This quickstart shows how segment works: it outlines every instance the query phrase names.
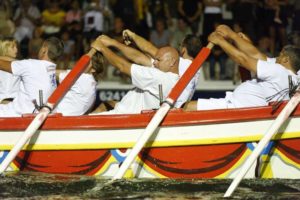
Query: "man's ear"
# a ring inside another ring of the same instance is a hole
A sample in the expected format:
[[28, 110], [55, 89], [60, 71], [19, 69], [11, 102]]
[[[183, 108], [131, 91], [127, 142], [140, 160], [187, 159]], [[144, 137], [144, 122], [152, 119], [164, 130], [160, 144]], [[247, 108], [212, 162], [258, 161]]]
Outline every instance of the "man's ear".
[[45, 48], [44, 51], [45, 51], [45, 55], [49, 56], [48, 55], [48, 48]]
[[284, 57], [283, 55], [282, 62], [285, 63], [289, 63], [290, 61], [290, 60], [289, 56], [285, 55]]
[[180, 50], [180, 56], [183, 56], [186, 52], [187, 51], [186, 47], [182, 47]]
[[176, 59], [174, 58], [172, 58], [172, 65], [173, 67], [176, 63]]

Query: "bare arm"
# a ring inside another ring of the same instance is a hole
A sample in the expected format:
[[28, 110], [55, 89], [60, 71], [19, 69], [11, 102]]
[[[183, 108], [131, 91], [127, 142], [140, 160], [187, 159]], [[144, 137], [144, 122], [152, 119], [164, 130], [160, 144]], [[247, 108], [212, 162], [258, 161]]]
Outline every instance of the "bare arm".
[[219, 33], [215, 32], [212, 32], [208, 38], [209, 41], [221, 47], [227, 55], [237, 63], [247, 69], [255, 73], [257, 72], [257, 63], [258, 59], [252, 58], [254, 57], [249, 56], [235, 47], [222, 37]]
[[6, 56], [0, 56], [0, 60], [7, 61], [15, 61], [16, 59], [12, 57]]
[[261, 52], [253, 45], [251, 41], [245, 34], [241, 33], [237, 33], [230, 29], [228, 26], [224, 25], [221, 25], [216, 28], [216, 31], [219, 33], [224, 37], [232, 40], [235, 44], [238, 49], [248, 55], [256, 59], [265, 60], [267, 59], [267, 56]]
[[92, 43], [92, 47], [103, 54], [103, 55], [108, 61], [111, 65], [117, 68], [122, 72], [130, 76], [131, 76], [131, 67], [132, 63], [129, 62], [123, 58], [119, 56], [114, 53], [101, 42], [100, 36]]
[[205, 0], [203, 1], [205, 6], [212, 6], [221, 7], [223, 2], [224, 1], [215, 1], [209, 0]]
[[267, 60], [267, 56], [257, 49], [252, 43], [252, 42], [245, 39], [243, 38], [247, 37], [243, 34], [241, 33], [235, 33], [230, 37], [234, 42], [238, 49], [239, 49], [245, 53], [256, 59], [265, 60]]
[[12, 73], [12, 71], [11, 64], [13, 62], [5, 59], [4, 60], [2, 56], [0, 59], [0, 70], [5, 71], [11, 73]]
[[202, 5], [203, 4], [199, 3], [197, 5], [198, 10], [197, 8], [197, 11], [194, 16], [191, 17], [191, 20], [194, 21], [200, 16], [201, 16], [202, 12]]
[[122, 52], [123, 55], [134, 63], [139, 64], [145, 66], [152, 66], [151, 59], [151, 58], [147, 56], [143, 53], [135, 49], [121, 43], [107, 36], [103, 35], [99, 37], [101, 41], [105, 46], [111, 46], [117, 49]]
[[179, 0], [177, 7], [177, 9], [180, 14], [180, 15], [185, 16], [185, 13], [183, 9], [183, 0]]
[[186, 102], [183, 108], [185, 111], [193, 111], [197, 110], [197, 101], [188, 101], [190, 102]]
[[139, 49], [146, 54], [147, 54], [153, 58], [156, 54], [158, 50], [159, 49], [155, 46], [153, 44], [142, 37], [134, 33], [127, 29], [123, 31], [123, 35], [125, 42], [125, 44], [131, 44], [129, 43], [134, 42]]

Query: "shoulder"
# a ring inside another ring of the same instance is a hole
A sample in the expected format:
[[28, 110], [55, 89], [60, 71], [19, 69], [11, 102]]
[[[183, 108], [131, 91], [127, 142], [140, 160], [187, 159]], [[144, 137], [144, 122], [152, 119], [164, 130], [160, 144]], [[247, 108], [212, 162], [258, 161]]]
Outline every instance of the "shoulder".
[[92, 74], [86, 73], [84, 73], [80, 75], [79, 79], [81, 79], [85, 81], [94, 81], [94, 78]]
[[279, 69], [277, 70], [283, 69], [287, 70], [286, 68], [281, 65], [277, 63], [272, 61], [272, 62], [270, 61], [258, 60], [257, 65], [257, 67], [267, 67], [269, 69], [275, 70]]
[[48, 68], [46, 69], [51, 68], [51, 69], [53, 68], [55, 69], [56, 68], [56, 64], [46, 60], [31, 59], [28, 59], [20, 61], [23, 62], [21, 63], [27, 66], [35, 67], [36, 69], [36, 67], [41, 68]]
[[260, 60], [258, 60], [257, 65], [257, 75], [258, 77], [263, 79], [267, 77], [278, 77], [285, 76], [288, 74], [290, 74], [290, 70], [289, 70], [283, 66], [279, 64], [266, 61]]
[[59, 77], [58, 75], [59, 79], [59, 83], [60, 82], [67, 76], [70, 71], [71, 70], [59, 70]]
[[145, 67], [145, 66], [133, 63], [131, 64], [131, 68], [140, 69], [151, 68], [149, 67]]
[[51, 62], [46, 60], [32, 59], [25, 59], [23, 60], [19, 60], [19, 62], [23, 63], [38, 64], [53, 65], [55, 64]]
[[192, 60], [183, 58], [184, 57], [180, 57], [179, 60], [179, 67], [184, 67], [184, 66], [188, 67], [192, 62]]
[[12, 65], [31, 65], [35, 62], [34, 61], [33, 59], [26, 59], [22, 60], [18, 60], [12, 61]]
[[163, 76], [165, 77], [167, 76], [171, 76], [178, 77], [178, 75], [174, 73], [170, 72], [164, 72], [154, 67], [148, 67], [136, 64], [132, 64], [131, 67], [131, 74], [132, 76], [145, 77], [152, 77], [154, 79], [160, 79], [162, 75]]
[[276, 58], [271, 58], [267, 57], [267, 62], [274, 63], [276, 63]]
[[192, 61], [193, 60], [187, 59], [180, 57], [179, 62], [179, 74], [182, 75], [187, 69], [187, 68], [191, 65]]
[[147, 67], [142, 65], [136, 64], [132, 64], [131, 67], [131, 75], [143, 76], [150, 73], [155, 73], [157, 71], [161, 71], [159, 70], [154, 67]]

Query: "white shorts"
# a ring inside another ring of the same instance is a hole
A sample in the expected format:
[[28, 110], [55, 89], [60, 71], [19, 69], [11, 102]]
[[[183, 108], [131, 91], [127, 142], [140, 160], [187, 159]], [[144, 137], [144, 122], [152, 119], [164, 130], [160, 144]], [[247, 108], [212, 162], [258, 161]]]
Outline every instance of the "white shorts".
[[207, 110], [220, 109], [224, 109], [235, 108], [235, 107], [231, 100], [232, 94], [231, 92], [226, 92], [226, 96], [225, 98], [221, 98], [215, 99], [217, 98], [203, 99], [198, 99], [197, 104], [197, 110]]
[[0, 104], [0, 117], [21, 117], [21, 115], [16, 113], [12, 106], [12, 102], [11, 102], [7, 104]]

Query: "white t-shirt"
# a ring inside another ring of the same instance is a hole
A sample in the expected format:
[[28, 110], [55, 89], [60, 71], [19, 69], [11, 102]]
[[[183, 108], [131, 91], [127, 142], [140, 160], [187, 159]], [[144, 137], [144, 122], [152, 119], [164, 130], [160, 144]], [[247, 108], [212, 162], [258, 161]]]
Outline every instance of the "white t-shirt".
[[91, 29], [95, 29], [97, 31], [102, 32], [103, 30], [103, 15], [100, 11], [94, 10], [90, 10], [92, 11], [88, 11], [84, 16], [84, 31], [87, 32], [93, 30]]
[[3, 71], [0, 70], [0, 101], [7, 98], [14, 98], [16, 97], [20, 87], [20, 78], [16, 76], [15, 76], [10, 73]]
[[271, 58], [267, 57], [267, 62], [274, 63], [276, 63], [276, 58]]
[[[267, 57], [267, 62], [276, 63], [277, 58], [271, 58]], [[298, 80], [300, 77], [300, 70], [298, 70], [297, 72]]]
[[132, 64], [131, 69], [131, 74], [132, 84], [136, 87], [131, 90], [124, 96], [120, 102], [116, 104], [114, 109], [110, 111], [103, 113], [98, 114], [126, 114], [139, 113], [143, 110], [157, 109], [160, 107], [159, 94], [159, 84], [163, 85], [162, 86], [163, 96], [163, 100], [165, 100], [171, 90], [178, 80], [180, 76], [171, 72], [163, 72], [155, 68], [151, 67], [146, 67], [136, 64]]
[[[225, 103], [224, 106], [218, 108], [236, 108], [243, 107], [266, 106], [270, 101], [284, 100], [288, 100], [289, 98], [288, 92], [289, 86], [288, 76], [291, 75], [294, 83], [298, 82], [297, 81], [297, 75], [292, 72], [281, 65], [271, 62], [266, 61], [258, 60], [257, 67], [257, 78], [245, 82], [238, 86], [232, 93], [228, 93], [224, 99]], [[211, 108], [205, 107], [202, 99], [199, 99], [197, 105], [197, 109], [200, 110], [214, 109], [214, 107]], [[287, 94], [283, 97], [279, 97], [282, 93]], [[213, 102], [216, 99], [212, 99]]]
[[[200, 70], [198, 70], [194, 76], [176, 101], [175, 106], [176, 108], [180, 108], [185, 102], [191, 100], [192, 97], [196, 89], [196, 85], [197, 86], [200, 74]], [[191, 60], [180, 57], [179, 64], [179, 76], [181, 77], [185, 72], [191, 64], [192, 62]]]
[[[221, 6], [215, 6], [209, 5], [205, 5], [204, 12], [206, 14], [221, 14], [222, 10], [221, 11]], [[212, 0], [214, 1], [210, 3], [220, 3], [223, 1], [219, 0]]]
[[0, 116], [9, 117], [13, 117], [20, 116], [26, 113], [32, 113], [35, 109], [34, 105], [31, 101], [36, 100], [39, 105], [39, 90], [43, 90], [43, 103], [46, 103], [49, 97], [55, 89], [57, 85], [56, 84], [55, 74], [56, 66], [54, 63], [48, 61], [42, 60], [26, 59], [28, 60], [13, 61], [11, 65], [13, 75], [18, 76], [21, 80], [21, 84], [23, 85], [20, 89], [15, 99], [11, 103], [4, 105], [0, 105]]
[[[32, 5], [31, 4], [27, 10], [26, 9], [26, 14], [30, 16], [30, 18], [36, 20], [41, 17], [41, 14], [39, 10], [36, 6]], [[20, 26], [23, 26], [29, 29], [30, 30], [34, 30], [35, 26], [33, 22], [29, 19], [27, 18], [29, 17], [23, 17], [23, 15], [20, 19]], [[18, 7], [16, 10], [14, 18], [14, 21], [21, 16], [24, 9], [25, 8]]]
[[[56, 112], [62, 113], [65, 116], [72, 116], [81, 115], [85, 114], [95, 101], [96, 95], [96, 85], [97, 83], [92, 75], [84, 73], [79, 78], [65, 95], [58, 105], [57, 104]], [[67, 75], [70, 71], [71, 70], [68, 70], [59, 74], [59, 82], [61, 83], [62, 81]]]
[[[20, 43], [26, 36], [32, 38], [34, 28], [35, 30], [35, 25], [33, 22], [37, 20], [41, 17], [41, 14], [39, 10], [36, 6], [32, 5], [30, 5], [28, 9], [25, 11], [27, 16], [25, 16], [21, 13], [24, 12], [24, 8], [23, 7], [19, 7], [17, 8], [15, 13], [14, 20], [15, 22], [20, 17], [20, 23], [19, 24], [16, 28], [16, 30], [14, 34], [14, 38], [16, 38]], [[21, 18], [20, 15], [21, 15], [22, 15]]]

